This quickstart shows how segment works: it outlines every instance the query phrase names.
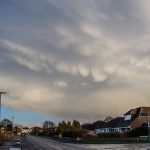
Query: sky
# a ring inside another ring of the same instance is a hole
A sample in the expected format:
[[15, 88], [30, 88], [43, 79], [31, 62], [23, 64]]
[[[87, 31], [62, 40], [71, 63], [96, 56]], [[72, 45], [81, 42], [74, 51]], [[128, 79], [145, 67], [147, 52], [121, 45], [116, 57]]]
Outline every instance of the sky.
[[104, 119], [107, 116], [120, 116], [132, 108], [142, 106], [150, 106], [150, 47], [150, 0], [68, 0], [0, 0], [0, 91], [7, 91], [7, 95], [2, 97], [3, 111], [2, 110], [3, 117], [11, 118], [12, 113], [15, 117], [16, 122], [31, 124], [38, 124], [47, 119], [57, 123], [62, 120], [70, 120], [77, 119], [83, 122], [87, 122]]

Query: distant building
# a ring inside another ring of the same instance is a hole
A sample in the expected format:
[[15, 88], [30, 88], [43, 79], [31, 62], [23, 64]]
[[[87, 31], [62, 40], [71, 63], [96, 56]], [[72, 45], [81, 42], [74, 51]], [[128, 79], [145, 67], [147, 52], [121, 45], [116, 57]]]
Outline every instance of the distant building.
[[33, 135], [38, 135], [42, 133], [43, 133], [43, 129], [40, 127], [32, 127], [30, 131]]
[[2, 125], [0, 125], [0, 132], [3, 133], [5, 132], [5, 127]]
[[22, 133], [25, 134], [29, 134], [29, 133], [31, 130], [27, 127], [23, 127], [22, 129]]
[[130, 110], [126, 113], [125, 113], [123, 117], [118, 117], [114, 119], [112, 119], [112, 120], [97, 128], [96, 129], [96, 133], [104, 133], [117, 132], [121, 133], [131, 130], [135, 128], [140, 127], [145, 123], [150, 122], [150, 107], [141, 107], [133, 109]]
[[14, 130], [14, 134], [17, 135], [21, 135], [22, 131], [22, 126], [18, 125], [15, 125]]

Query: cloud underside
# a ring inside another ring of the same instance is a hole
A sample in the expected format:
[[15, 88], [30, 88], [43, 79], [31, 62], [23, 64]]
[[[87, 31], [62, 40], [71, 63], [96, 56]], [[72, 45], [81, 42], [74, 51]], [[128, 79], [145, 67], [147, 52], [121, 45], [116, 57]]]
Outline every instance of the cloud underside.
[[30, 111], [39, 112], [47, 115], [65, 119], [77, 118], [83, 120], [101, 119], [108, 115], [116, 116], [120, 115], [132, 107], [143, 106], [148, 106], [150, 103], [149, 85], [150, 77], [150, 34], [149, 27], [150, 23], [149, 10], [150, 2], [147, 0], [142, 1], [136, 0], [131, 1], [109, 0], [96, 1], [86, 0], [79, 1], [75, 0], [71, 1], [67, 0], [58, 1], [54, 0], [27, 0], [25, 1], [1, 0], [0, 4], [0, 89], [8, 91], [8, 95], [3, 102], [5, 105], [17, 110], [24, 111]]

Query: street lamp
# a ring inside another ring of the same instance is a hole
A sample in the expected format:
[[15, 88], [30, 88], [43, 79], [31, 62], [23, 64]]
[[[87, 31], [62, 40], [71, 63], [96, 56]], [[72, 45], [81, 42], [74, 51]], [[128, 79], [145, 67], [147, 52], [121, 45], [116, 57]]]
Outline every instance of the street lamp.
[[3, 94], [6, 94], [6, 92], [2, 92], [1, 90], [0, 95], [0, 123], [1, 121], [1, 98]]

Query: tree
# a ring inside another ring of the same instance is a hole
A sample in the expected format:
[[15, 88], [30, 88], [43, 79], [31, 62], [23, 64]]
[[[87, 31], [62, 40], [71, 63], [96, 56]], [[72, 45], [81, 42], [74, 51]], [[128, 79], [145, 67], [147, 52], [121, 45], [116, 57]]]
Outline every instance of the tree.
[[12, 124], [8, 124], [6, 127], [6, 131], [12, 131]]
[[57, 128], [57, 132], [60, 134], [61, 132], [61, 134], [65, 131], [67, 130], [67, 125], [65, 121], [63, 121], [59, 123]]
[[67, 124], [67, 130], [70, 131], [72, 130], [72, 126], [71, 121], [68, 121]]
[[67, 125], [65, 121], [62, 121], [61, 126], [63, 131], [66, 131], [67, 129]]
[[43, 128], [44, 130], [53, 129], [55, 128], [55, 124], [53, 122], [49, 121], [45, 121], [43, 124]]
[[63, 130], [62, 128], [62, 124], [61, 121], [58, 125], [57, 129], [57, 133], [60, 134], [62, 134]]
[[74, 120], [72, 124], [73, 130], [76, 130], [80, 129], [80, 122], [76, 120]]
[[114, 119], [110, 116], [107, 117], [103, 120], [106, 122], [108, 122]]
[[79, 121], [75, 120], [74, 120], [72, 124], [71, 121], [68, 121], [67, 123], [64, 121], [63, 121], [58, 124], [57, 130], [57, 134], [62, 134], [62, 136], [67, 137], [75, 137], [76, 133], [77, 132], [75, 131], [80, 129], [80, 125]]

